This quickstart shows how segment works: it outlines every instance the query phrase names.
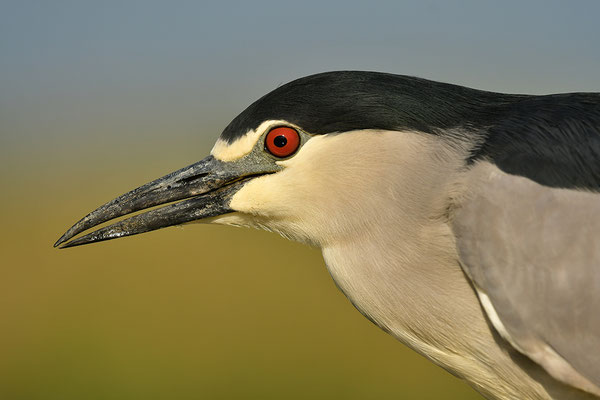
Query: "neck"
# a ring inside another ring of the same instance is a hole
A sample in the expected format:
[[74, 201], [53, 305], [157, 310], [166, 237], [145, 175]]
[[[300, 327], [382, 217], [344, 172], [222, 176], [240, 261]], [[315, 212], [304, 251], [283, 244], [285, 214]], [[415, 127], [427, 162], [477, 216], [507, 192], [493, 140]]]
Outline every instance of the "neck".
[[516, 351], [498, 335], [489, 323], [474, 289], [460, 266], [453, 234], [445, 218], [441, 218], [435, 215], [422, 220], [411, 230], [397, 228], [398, 224], [390, 215], [387, 224], [381, 220], [371, 225], [364, 225], [363, 230], [352, 237], [322, 245], [323, 256], [335, 282], [356, 308], [370, 320], [405, 344], [453, 374], [464, 379], [488, 399], [520, 398], [537, 399], [585, 399], [590, 398], [555, 381], [536, 364]]
[[383, 230], [376, 229], [345, 242], [332, 243], [323, 248], [323, 255], [332, 276], [340, 288], [357, 308], [380, 327], [433, 361], [455, 372], [451, 359], [463, 349], [468, 347], [473, 339], [489, 331], [475, 294], [458, 264], [452, 237], [446, 225], [441, 223], [430, 226], [422, 227], [420, 232], [409, 232], [411, 238], [386, 235]]

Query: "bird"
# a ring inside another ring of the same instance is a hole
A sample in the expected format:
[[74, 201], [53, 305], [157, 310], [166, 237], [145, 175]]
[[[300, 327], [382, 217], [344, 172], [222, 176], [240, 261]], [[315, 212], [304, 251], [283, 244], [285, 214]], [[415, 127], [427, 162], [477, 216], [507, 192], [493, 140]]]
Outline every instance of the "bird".
[[[385, 332], [467, 383], [487, 399], [600, 399], [600, 93], [586, 92], [538, 95], [496, 93], [404, 75], [367, 71], [335, 71], [306, 76], [281, 85], [252, 103], [226, 126], [207, 157], [128, 192], [94, 210], [73, 225], [54, 245], [64, 248], [133, 235], [175, 225], [198, 222], [263, 229], [321, 249], [325, 264], [335, 283], [356, 309]], [[111, 225], [80, 235], [100, 224], [124, 216]]]

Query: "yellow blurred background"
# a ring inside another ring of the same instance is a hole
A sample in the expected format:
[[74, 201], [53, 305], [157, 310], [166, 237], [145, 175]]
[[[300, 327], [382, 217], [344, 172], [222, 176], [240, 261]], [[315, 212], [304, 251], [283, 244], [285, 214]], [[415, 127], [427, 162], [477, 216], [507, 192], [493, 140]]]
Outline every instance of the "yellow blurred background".
[[72, 223], [101, 204], [130, 189], [204, 157], [224, 126], [250, 102], [282, 83], [303, 75], [333, 69], [364, 69], [409, 74], [496, 91], [521, 92], [600, 91], [597, 2], [502, 2], [382, 2], [379, 6], [310, 2], [286, 5], [274, 2], [211, 4], [200, 2], [43, 2], [5, 1], [0, 16], [0, 217], [0, 399], [332, 399], [479, 399], [474, 390], [380, 331], [356, 311], [332, 283], [318, 251], [264, 232], [213, 226], [193, 225], [65, 250], [52, 249], [52, 244]]

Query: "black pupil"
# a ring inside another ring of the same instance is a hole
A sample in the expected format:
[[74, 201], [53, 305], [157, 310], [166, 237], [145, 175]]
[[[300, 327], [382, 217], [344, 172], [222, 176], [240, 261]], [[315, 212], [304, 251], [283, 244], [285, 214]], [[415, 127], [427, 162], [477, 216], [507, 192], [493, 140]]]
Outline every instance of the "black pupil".
[[278, 147], [284, 147], [287, 143], [287, 139], [285, 136], [281, 135], [280, 136], [276, 136], [273, 140], [273, 144]]

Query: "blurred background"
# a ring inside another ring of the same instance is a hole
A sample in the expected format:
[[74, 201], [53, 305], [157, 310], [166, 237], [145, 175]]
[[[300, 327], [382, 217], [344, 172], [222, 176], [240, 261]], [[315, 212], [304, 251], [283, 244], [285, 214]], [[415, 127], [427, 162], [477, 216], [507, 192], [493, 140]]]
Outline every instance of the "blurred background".
[[75, 221], [104, 202], [139, 185], [204, 157], [226, 124], [252, 101], [283, 83], [304, 75], [335, 69], [361, 69], [413, 75], [494, 91], [536, 93], [600, 91], [600, 3], [596, 1], [431, 1], [356, 3], [345, 1], [252, 2], [164, 1], [0, 1], [0, 222], [0, 399], [228, 399], [233, 398], [284, 399], [480, 399], [471, 388], [386, 335], [359, 314], [333, 285], [318, 251], [263, 232], [213, 226], [194, 225], [66, 250], [52, 249], [53, 242]]

